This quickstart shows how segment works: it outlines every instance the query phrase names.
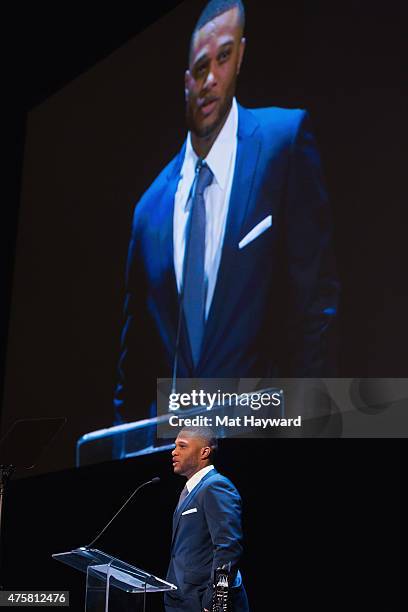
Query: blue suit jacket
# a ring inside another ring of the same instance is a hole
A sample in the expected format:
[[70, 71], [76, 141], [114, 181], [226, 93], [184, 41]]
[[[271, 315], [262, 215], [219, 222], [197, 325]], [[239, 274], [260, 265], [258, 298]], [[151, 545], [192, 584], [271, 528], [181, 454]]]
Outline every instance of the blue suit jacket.
[[[215, 290], [206, 326], [200, 360], [195, 370], [183, 321], [178, 361], [178, 377], [236, 378], [245, 377], [318, 377], [334, 375], [328, 361], [328, 331], [337, 309], [338, 284], [336, 280], [331, 246], [332, 238], [331, 216], [322, 179], [320, 162], [306, 111], [275, 108], [247, 110], [239, 106], [237, 156], [221, 259]], [[173, 207], [185, 151], [185, 144], [179, 153], [158, 176], [136, 205], [127, 266], [127, 292], [118, 385], [115, 398], [118, 420], [134, 420], [140, 416], [140, 404], [156, 397], [156, 377], [171, 378], [175, 347], [178, 316], [178, 295], [173, 262]], [[271, 214], [272, 226], [242, 249], [238, 244], [249, 231]], [[141, 398], [142, 387], [146, 397]]]
[[[204, 608], [211, 609], [214, 570], [231, 561], [232, 580], [236, 578], [242, 550], [241, 499], [238, 492], [232, 483], [214, 469], [207, 474], [184, 500], [180, 507], [174, 513], [170, 564], [166, 579], [178, 586], [178, 591], [165, 594], [166, 608], [174, 608], [191, 612], [198, 612]], [[237, 586], [232, 589], [233, 612], [246, 612], [247, 608], [244, 588], [238, 575]]]

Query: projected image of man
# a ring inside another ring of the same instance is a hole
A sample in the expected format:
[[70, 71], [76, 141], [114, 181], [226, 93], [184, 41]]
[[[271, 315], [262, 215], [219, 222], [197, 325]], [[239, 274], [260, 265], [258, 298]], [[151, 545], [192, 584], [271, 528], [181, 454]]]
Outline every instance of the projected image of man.
[[[338, 287], [332, 255], [332, 230], [330, 210], [323, 182], [320, 161], [306, 110], [275, 108], [245, 109], [235, 98], [238, 77], [243, 68], [246, 43], [244, 36], [245, 12], [241, 0], [211, 0], [205, 7], [192, 33], [184, 82], [188, 133], [181, 150], [161, 172], [136, 205], [127, 265], [127, 291], [118, 384], [115, 397], [117, 421], [131, 421], [148, 415], [147, 400], [141, 408], [140, 390], [149, 388], [150, 400], [155, 400], [156, 378], [172, 378], [174, 364], [178, 378], [211, 378], [320, 377], [334, 375], [329, 353], [329, 334], [337, 309]], [[264, 78], [273, 78], [269, 64], [265, 67]]]

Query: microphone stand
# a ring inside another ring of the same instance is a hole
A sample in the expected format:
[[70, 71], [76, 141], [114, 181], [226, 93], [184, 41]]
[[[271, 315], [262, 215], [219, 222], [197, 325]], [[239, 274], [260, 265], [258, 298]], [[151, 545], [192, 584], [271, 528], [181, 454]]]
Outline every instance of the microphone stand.
[[159, 477], [156, 477], [138, 486], [133, 492], [126, 500], [123, 504], [101, 531], [97, 535], [90, 543], [82, 548], [89, 550], [102, 535], [118, 515], [140, 489], [149, 484], [157, 484], [161, 481]]

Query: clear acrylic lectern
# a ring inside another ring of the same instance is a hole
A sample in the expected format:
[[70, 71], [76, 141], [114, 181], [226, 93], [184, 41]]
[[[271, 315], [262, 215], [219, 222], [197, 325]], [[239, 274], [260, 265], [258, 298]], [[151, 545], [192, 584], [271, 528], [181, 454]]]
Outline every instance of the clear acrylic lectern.
[[109, 608], [109, 593], [111, 589], [118, 589], [125, 592], [139, 594], [135, 597], [134, 610], [146, 612], [146, 597], [147, 593], [161, 592], [171, 590], [177, 590], [176, 586], [146, 572], [98, 550], [81, 547], [65, 553], [52, 554], [52, 557], [86, 574], [86, 589], [85, 608], [86, 612], [107, 612]]

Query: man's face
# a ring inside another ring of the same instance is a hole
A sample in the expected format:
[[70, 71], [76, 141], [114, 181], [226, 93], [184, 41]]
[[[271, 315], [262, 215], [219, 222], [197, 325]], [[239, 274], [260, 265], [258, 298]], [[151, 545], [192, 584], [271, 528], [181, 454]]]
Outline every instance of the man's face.
[[220, 130], [230, 110], [236, 87], [236, 82], [244, 53], [245, 41], [242, 37], [238, 8], [236, 7], [220, 15], [200, 29], [193, 38], [190, 59], [190, 67], [185, 76], [186, 110], [187, 124], [192, 133], [201, 138], [206, 138]]
[[205, 466], [205, 461], [208, 457], [209, 451], [210, 450], [205, 441], [200, 438], [191, 436], [181, 431], [175, 442], [175, 447], [172, 453], [173, 469], [175, 474], [185, 476], [189, 478], [195, 473]]

